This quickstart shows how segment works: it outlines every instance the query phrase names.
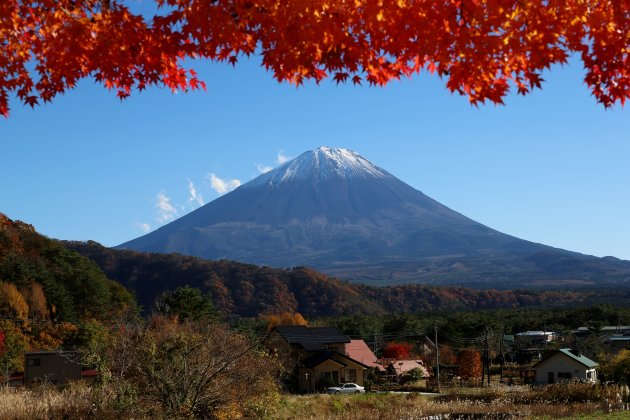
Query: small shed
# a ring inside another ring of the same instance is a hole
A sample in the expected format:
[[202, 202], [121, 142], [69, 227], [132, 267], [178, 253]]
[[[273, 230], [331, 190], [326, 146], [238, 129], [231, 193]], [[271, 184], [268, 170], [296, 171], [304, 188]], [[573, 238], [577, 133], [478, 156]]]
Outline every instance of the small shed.
[[533, 366], [536, 373], [536, 384], [567, 383], [576, 380], [591, 382], [597, 382], [596, 368], [599, 367], [597, 363], [575, 350], [567, 348], [565, 348], [554, 351]]
[[81, 380], [82, 376], [82, 368], [80, 358], [80, 354], [76, 352], [64, 352], [60, 351], [54, 352], [47, 352], [31, 352], [25, 354], [25, 372], [24, 379], [27, 386], [32, 384], [41, 383], [48, 383], [58, 385], [64, 385], [71, 381]]

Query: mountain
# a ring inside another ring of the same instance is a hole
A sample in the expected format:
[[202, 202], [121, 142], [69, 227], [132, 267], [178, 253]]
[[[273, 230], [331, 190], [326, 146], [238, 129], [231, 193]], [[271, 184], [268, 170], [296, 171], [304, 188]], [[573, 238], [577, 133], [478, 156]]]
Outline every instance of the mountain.
[[150, 252], [177, 253], [211, 259], [226, 259], [278, 267], [307, 266], [347, 279], [388, 284], [410, 282], [476, 283], [509, 284], [513, 282], [563, 279], [592, 283], [603, 277], [628, 278], [630, 262], [603, 260], [530, 242], [504, 234], [474, 221], [450, 209], [408, 185], [353, 151], [322, 147], [305, 153], [160, 229], [123, 244], [119, 248]]
[[143, 253], [135, 251], [106, 248], [95, 242], [70, 242], [64, 241], [63, 245], [96, 262], [108, 277], [115, 279], [134, 292], [139, 303], [148, 313], [162, 292], [186, 285], [201, 289], [205, 293], [209, 293], [215, 306], [228, 317], [255, 317], [261, 315], [288, 312], [293, 313], [298, 312], [310, 319], [325, 316], [360, 315], [382, 315], [390, 313], [423, 312], [441, 310], [462, 310], [528, 307], [577, 306], [603, 302], [626, 306], [630, 300], [630, 290], [576, 291], [486, 290], [451, 286], [403, 285], [387, 287], [378, 287], [344, 282], [305, 267], [286, 269], [263, 267], [223, 260], [213, 261], [176, 254]]

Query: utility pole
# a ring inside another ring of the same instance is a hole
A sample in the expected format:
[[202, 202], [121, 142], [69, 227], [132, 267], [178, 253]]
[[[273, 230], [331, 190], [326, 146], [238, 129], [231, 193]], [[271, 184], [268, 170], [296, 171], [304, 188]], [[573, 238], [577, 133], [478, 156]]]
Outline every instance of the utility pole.
[[376, 355], [377, 349], [377, 331], [375, 327], [374, 331], [374, 335], [373, 350]]
[[501, 324], [500, 331], [500, 351], [501, 357], [500, 374], [500, 378], [501, 382], [503, 380], [504, 368], [505, 360], [504, 347], [504, 337], [503, 324]]
[[437, 390], [438, 394], [440, 391], [440, 377], [439, 356], [439, 349], [438, 342], [437, 329], [437, 325], [435, 322], [434, 325], [435, 339], [436, 359], [436, 370]]
[[[486, 325], [485, 329], [484, 350], [484, 358], [487, 376], [487, 384], [489, 388], [491, 386], [490, 377], [490, 359], [489, 355], [488, 334], [488, 329]], [[482, 373], [482, 387], [483, 385], [483, 371]]]

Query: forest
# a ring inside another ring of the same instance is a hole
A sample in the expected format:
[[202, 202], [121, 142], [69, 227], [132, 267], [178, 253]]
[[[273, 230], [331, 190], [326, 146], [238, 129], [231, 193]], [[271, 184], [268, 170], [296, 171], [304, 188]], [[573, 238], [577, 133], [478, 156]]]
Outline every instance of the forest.
[[630, 291], [601, 289], [551, 290], [497, 290], [415, 284], [384, 287], [371, 286], [348, 282], [325, 275], [307, 267], [296, 267], [289, 269], [263, 267], [223, 260], [213, 261], [176, 254], [156, 254], [107, 248], [93, 241], [83, 242], [63, 242], [65, 246], [96, 262], [109, 278], [116, 280], [134, 293], [140, 306], [149, 312], [161, 293], [182, 286], [195, 287], [210, 295], [217, 309], [228, 317], [250, 317], [275, 313], [298, 312], [309, 318], [349, 315], [381, 315], [394, 312], [400, 313], [455, 310], [481, 310], [497, 308], [509, 308], [587, 305], [597, 303], [625, 304], [629, 301]]

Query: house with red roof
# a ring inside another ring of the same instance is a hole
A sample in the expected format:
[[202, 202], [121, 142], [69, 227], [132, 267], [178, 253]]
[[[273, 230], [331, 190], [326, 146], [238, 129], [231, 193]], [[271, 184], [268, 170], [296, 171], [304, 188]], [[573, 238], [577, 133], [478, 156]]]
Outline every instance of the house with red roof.
[[395, 360], [390, 363], [387, 368], [387, 373], [394, 376], [399, 381], [409, 372], [414, 369], [418, 369], [421, 373], [423, 378], [427, 378], [430, 376], [428, 370], [425, 366], [423, 361], [418, 359], [408, 359], [403, 360]]
[[363, 386], [369, 366], [346, 354], [346, 348], [352, 341], [335, 327], [310, 327], [299, 325], [277, 326], [270, 332], [265, 344], [271, 351], [288, 357], [295, 362], [295, 369], [293, 370], [292, 385], [293, 390], [302, 393], [318, 392], [329, 386], [337, 386], [344, 383], [354, 383]]
[[353, 359], [358, 361], [370, 368], [375, 368], [382, 372], [386, 370], [382, 363], [378, 363], [378, 359], [372, 351], [364, 340], [358, 339], [354, 339], [345, 345], [345, 354]]

